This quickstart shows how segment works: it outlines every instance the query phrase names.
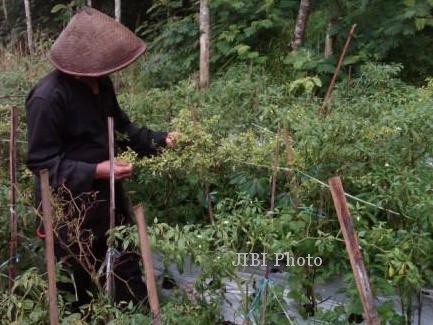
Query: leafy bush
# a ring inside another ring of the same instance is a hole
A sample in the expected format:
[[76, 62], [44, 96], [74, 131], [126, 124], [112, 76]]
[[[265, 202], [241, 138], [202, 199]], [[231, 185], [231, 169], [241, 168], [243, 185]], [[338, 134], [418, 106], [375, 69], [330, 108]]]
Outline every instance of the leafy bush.
[[[406, 320], [410, 318], [413, 298], [423, 286], [431, 285], [433, 260], [426, 247], [432, 247], [432, 224], [430, 213], [433, 204], [431, 162], [433, 144], [431, 116], [433, 81], [420, 88], [399, 80], [401, 65], [366, 64], [351, 78], [338, 83], [327, 116], [317, 114], [322, 100], [314, 95], [321, 90], [321, 80], [307, 67], [317, 63], [312, 55], [294, 69], [299, 57], [287, 65], [291, 72], [285, 80], [260, 65], [238, 64], [216, 73], [208, 92], [197, 90], [193, 77], [166, 88], [143, 88], [140, 68], [132, 67], [119, 74], [120, 102], [134, 121], [158, 129], [173, 129], [181, 132], [177, 147], [152, 158], [139, 158], [128, 150], [120, 155], [136, 164], [135, 176], [127, 183], [133, 202], [145, 202], [151, 226], [152, 242], [164, 255], [166, 262], [174, 261], [180, 264], [188, 255], [204, 270], [195, 287], [200, 296], [195, 304], [173, 298], [162, 302], [163, 314], [168, 323], [182, 316], [187, 322], [197, 318], [209, 323], [218, 321], [216, 307], [221, 300], [220, 288], [224, 277], [235, 277], [235, 269], [231, 263], [236, 252], [268, 252], [289, 251], [296, 256], [321, 256], [324, 264], [317, 268], [292, 268], [288, 285], [305, 318], [311, 313], [311, 288], [316, 284], [340, 274], [351, 299], [343, 306], [323, 316], [327, 320], [348, 316], [361, 310], [329, 192], [320, 182], [337, 174], [342, 175], [346, 191], [359, 200], [348, 199], [373, 287], [377, 294], [397, 294], [403, 303]], [[22, 274], [22, 279], [31, 277], [32, 297], [20, 289], [13, 295], [3, 294], [0, 307], [7, 318], [8, 308], [15, 308], [22, 320], [46, 319], [46, 314], [34, 315], [31, 311], [43, 310], [44, 301], [41, 294], [46, 288], [39, 268]], [[40, 254], [41, 242], [34, 238], [30, 197], [31, 177], [20, 167], [20, 221], [22, 262], [18, 265], [26, 270]], [[67, 314], [68, 301], [61, 302], [62, 317], [78, 323], [88, 321], [91, 315], [96, 320], [119, 318], [119, 322], [141, 322], [149, 318], [136, 306], [109, 306], [98, 296], [85, 308], [82, 314]], [[0, 80], [6, 95], [19, 88], [22, 94], [48, 69], [46, 62], [9, 57]], [[8, 214], [7, 203], [6, 165], [1, 165], [1, 240], [6, 248]], [[121, 246], [136, 249], [135, 227], [122, 227], [113, 234]], [[270, 183], [277, 145], [279, 152], [275, 210], [270, 210]], [[21, 101], [9, 101], [1, 106], [0, 132], [3, 138], [8, 136], [8, 107]], [[277, 130], [287, 127], [293, 160], [287, 161], [288, 149], [282, 135], [277, 138]], [[398, 320], [387, 302], [380, 307], [382, 320]], [[24, 140], [23, 116], [21, 112], [19, 137]], [[7, 143], [2, 142], [1, 153], [6, 163]], [[209, 220], [210, 201], [214, 215], [214, 225]], [[301, 203], [298, 209], [293, 205], [296, 197]], [[22, 167], [24, 151], [20, 149], [20, 162]], [[203, 298], [209, 294], [216, 298], [210, 301]], [[8, 259], [4, 248], [1, 260]]]

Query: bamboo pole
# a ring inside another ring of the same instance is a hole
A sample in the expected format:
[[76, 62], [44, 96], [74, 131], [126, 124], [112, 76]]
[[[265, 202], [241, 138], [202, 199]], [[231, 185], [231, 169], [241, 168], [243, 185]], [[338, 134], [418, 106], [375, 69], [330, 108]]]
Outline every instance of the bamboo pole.
[[24, 95], [9, 95], [5, 96], [0, 96], [0, 100], [7, 100], [15, 98], [23, 98], [27, 96]]
[[199, 85], [201, 89], [206, 89], [209, 85], [209, 38], [210, 28], [209, 5], [209, 0], [200, 0], [200, 11], [199, 15], [200, 25], [200, 76]]
[[[109, 221], [110, 231], [114, 228], [115, 224], [115, 186], [114, 163], [114, 132], [113, 117], [109, 116], [107, 119], [108, 133], [108, 140], [110, 168], [110, 175], [109, 184], [110, 188], [109, 207]], [[112, 240], [111, 239], [108, 246], [107, 255], [107, 261], [106, 284], [106, 289], [107, 295], [110, 300], [112, 299], [113, 289], [113, 246]]]
[[279, 146], [280, 128], [278, 127], [276, 138], [275, 152], [273, 166], [273, 170], [271, 186], [271, 193], [270, 210], [271, 214], [274, 210], [275, 205], [276, 189], [276, 183], [278, 174], [279, 160]]
[[139, 240], [140, 249], [144, 267], [146, 278], [146, 284], [148, 292], [149, 298], [149, 303], [152, 315], [152, 325], [160, 325], [161, 323], [159, 301], [158, 294], [155, 281], [154, 270], [151, 251], [145, 218], [144, 213], [143, 206], [140, 204], [134, 207], [134, 212], [136, 221]]
[[209, 185], [209, 184], [206, 180], [205, 183], [205, 188], [207, 205], [208, 211], [209, 219], [212, 225], [213, 223], [214, 225], [214, 216], [213, 212], [212, 199], [210, 194]]
[[367, 271], [364, 264], [357, 237], [353, 224], [340, 177], [337, 176], [330, 179], [328, 181], [341, 229], [343, 235], [350, 261], [356, 284], [364, 310], [364, 317], [368, 325], [375, 325], [380, 324], [377, 313], [374, 306], [374, 298], [371, 290]]
[[48, 293], [49, 307], [50, 325], [58, 325], [57, 302], [56, 284], [55, 267], [54, 242], [51, 197], [49, 185], [49, 177], [48, 170], [45, 169], [40, 171], [41, 188], [44, 230], [46, 234], [45, 241], [46, 264], [48, 276]]
[[9, 191], [10, 211], [10, 244], [9, 273], [9, 289], [12, 290], [15, 281], [16, 273], [17, 249], [17, 228], [16, 205], [16, 142], [17, 120], [17, 107], [12, 105], [11, 110], [10, 135], [9, 148], [9, 167], [10, 187]]
[[[210, 193], [209, 182], [206, 180], [204, 180], [204, 188], [206, 199], [208, 214], [210, 223], [214, 225], [214, 216], [212, 202]], [[197, 127], [197, 113], [194, 105], [191, 105], [189, 108], [193, 125], [193, 126], [194, 131]]]
[[[278, 173], [279, 159], [279, 143], [280, 131], [280, 127], [278, 124], [278, 129], [276, 135], [276, 142], [274, 154], [273, 167], [271, 182], [271, 194], [270, 203], [269, 216], [271, 217], [274, 210], [275, 205], [276, 189], [276, 185]], [[265, 324], [266, 318], [267, 305], [268, 297], [268, 284], [266, 281], [265, 287], [263, 291], [263, 295], [261, 300], [262, 306], [260, 321], [260, 324]], [[271, 268], [270, 261], [266, 261], [266, 266], [264, 278], [267, 280], [269, 279]]]
[[30, 55], [34, 55], [33, 36], [32, 20], [31, 15], [30, 0], [24, 0], [25, 12], [26, 19], [27, 33], [28, 46], [30, 54]]
[[283, 127], [283, 134], [285, 149], [286, 157], [286, 161], [289, 171], [287, 171], [287, 176], [290, 180], [291, 187], [291, 196], [294, 208], [298, 209], [301, 203], [298, 195], [299, 191], [299, 185], [298, 181], [291, 171], [290, 171], [293, 167], [294, 158], [293, 149], [291, 142], [291, 140], [287, 126]]
[[357, 25], [353, 24], [350, 29], [344, 46], [343, 47], [341, 52], [330, 83], [326, 94], [324, 98], [324, 100], [320, 109], [320, 113], [325, 114], [327, 113], [327, 107], [332, 96], [332, 93], [335, 85], [336, 79], [338, 75], [345, 56], [347, 50], [351, 41], [352, 37]]

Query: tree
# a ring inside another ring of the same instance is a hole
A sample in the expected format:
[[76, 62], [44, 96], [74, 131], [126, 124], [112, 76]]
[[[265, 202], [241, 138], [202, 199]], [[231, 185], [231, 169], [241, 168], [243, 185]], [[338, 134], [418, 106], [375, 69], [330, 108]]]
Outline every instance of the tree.
[[310, 0], [301, 0], [297, 18], [296, 21], [295, 28], [294, 30], [292, 39], [289, 46], [292, 50], [296, 50], [302, 43], [304, 37], [306, 24], [308, 19], [310, 8]]
[[30, 54], [33, 55], [33, 31], [32, 26], [31, 11], [30, 4], [29, 0], [24, 0], [25, 12], [26, 18], [27, 32], [28, 46]]
[[115, 17], [116, 21], [121, 22], [121, 0], [115, 0]]
[[200, 76], [199, 85], [201, 89], [207, 88], [209, 84], [209, 32], [210, 28], [209, 7], [208, 0], [200, 0], [200, 12], [199, 16], [200, 24]]
[[6, 0], [2, 0], [3, 13], [4, 13], [5, 22], [8, 22], [8, 15], [6, 3]]
[[332, 55], [333, 53], [333, 38], [331, 34], [332, 28], [332, 22], [329, 22], [326, 34], [325, 41], [325, 46], [324, 53], [325, 57], [328, 57]]

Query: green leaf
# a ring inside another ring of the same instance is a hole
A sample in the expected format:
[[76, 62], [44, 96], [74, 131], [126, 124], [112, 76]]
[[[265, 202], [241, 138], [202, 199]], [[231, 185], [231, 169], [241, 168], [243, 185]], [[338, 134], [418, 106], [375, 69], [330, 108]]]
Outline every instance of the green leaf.
[[360, 56], [356, 55], [351, 55], [353, 56], [348, 56], [344, 59], [343, 64], [344, 65], [348, 65], [353, 64], [359, 62], [360, 58]]
[[417, 0], [404, 0], [404, 4], [409, 7], [413, 7], [415, 5], [416, 1]]
[[416, 18], [415, 21], [415, 25], [417, 30], [419, 31], [425, 28], [425, 27], [427, 23], [427, 19], [425, 18]]
[[56, 5], [51, 9], [51, 13], [57, 13], [63, 10], [67, 9], [67, 6], [63, 4], [58, 4]]
[[236, 46], [235, 48], [238, 54], [242, 56], [243, 55], [247, 53], [250, 49], [250, 46], [243, 44]]

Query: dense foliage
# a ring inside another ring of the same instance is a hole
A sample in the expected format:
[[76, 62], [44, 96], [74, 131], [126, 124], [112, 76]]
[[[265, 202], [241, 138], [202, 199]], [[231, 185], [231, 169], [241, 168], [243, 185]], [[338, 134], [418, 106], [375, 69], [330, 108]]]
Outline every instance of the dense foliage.
[[[192, 301], [181, 291], [161, 303], [164, 323], [218, 323], [218, 307], [222, 300], [221, 283], [227, 277], [240, 281], [232, 264], [236, 252], [289, 252], [295, 256], [321, 256], [324, 262], [321, 267], [291, 267], [287, 283], [303, 317], [315, 316], [332, 324], [345, 323], [351, 316], [361, 314], [361, 308], [326, 180], [340, 174], [346, 191], [353, 196], [349, 201], [373, 289], [379, 296], [397, 296], [401, 304], [401, 314], [397, 314], [391, 301], [382, 302], [379, 307], [380, 319], [395, 324], [408, 323], [413, 315], [413, 304], [421, 289], [433, 285], [433, 224], [432, 219], [433, 81], [428, 78], [433, 63], [426, 49], [431, 45], [432, 1], [331, 1], [315, 1], [310, 15], [304, 48], [289, 53], [288, 46], [299, 1], [211, 0], [212, 26], [212, 81], [208, 92], [198, 90], [196, 83], [198, 52], [197, 5], [195, 1], [161, 1], [125, 3], [124, 21], [150, 42], [149, 54], [117, 76], [119, 102], [135, 122], [154, 128], [176, 130], [181, 133], [177, 146], [156, 157], [139, 159], [130, 150], [120, 154], [121, 158], [135, 163], [135, 173], [127, 185], [133, 203], [144, 202], [154, 246], [162, 253], [166, 262], [176, 262], [181, 269], [185, 259], [190, 258], [203, 269], [195, 287], [196, 295]], [[22, 97], [9, 97], [0, 100], [0, 220], [1, 262], [7, 261], [8, 223], [9, 217], [7, 171], [9, 107], [20, 106], [19, 153], [19, 277], [12, 294], [8, 294], [6, 264], [2, 264], [0, 318], [2, 322], [39, 323], [47, 320], [42, 243], [34, 237], [34, 216], [31, 199], [32, 177], [25, 167], [25, 128]], [[1, 25], [3, 43], [9, 47], [0, 49], [0, 96], [24, 96], [34, 83], [51, 68], [42, 56], [50, 43], [45, 36], [38, 43], [37, 56], [29, 57], [14, 49], [23, 32], [22, 4], [6, 0], [11, 18]], [[58, 305], [64, 323], [103, 323], [110, 319], [117, 324], [149, 322], [147, 311], [128, 303], [113, 307], [99, 296], [79, 314], [70, 312], [71, 297], [63, 296]], [[339, 52], [349, 26], [356, 22], [358, 27], [327, 114], [318, 113], [336, 56], [323, 57], [323, 44], [327, 30], [335, 36], [334, 53]], [[52, 36], [81, 2], [57, 1], [33, 1], [34, 19], [41, 35]], [[331, 312], [320, 310], [315, 304], [325, 298], [311, 292], [314, 285], [336, 278], [343, 280], [348, 301]], [[121, 248], [137, 250], [136, 227], [121, 226], [112, 234]], [[278, 163], [275, 208], [271, 210], [271, 178]], [[267, 322], [278, 324], [284, 321], [284, 315], [271, 312]], [[111, 2], [93, 1], [99, 8], [110, 11]], [[210, 204], [213, 210], [214, 224], [209, 219]], [[67, 278], [59, 265], [58, 276]], [[278, 308], [269, 300], [269, 311]], [[246, 306], [252, 297], [244, 297]]]

